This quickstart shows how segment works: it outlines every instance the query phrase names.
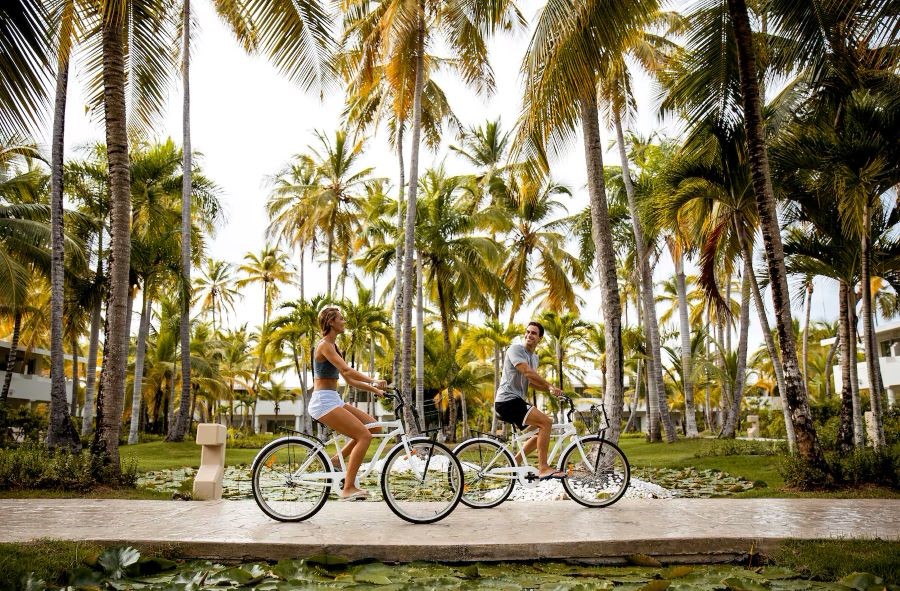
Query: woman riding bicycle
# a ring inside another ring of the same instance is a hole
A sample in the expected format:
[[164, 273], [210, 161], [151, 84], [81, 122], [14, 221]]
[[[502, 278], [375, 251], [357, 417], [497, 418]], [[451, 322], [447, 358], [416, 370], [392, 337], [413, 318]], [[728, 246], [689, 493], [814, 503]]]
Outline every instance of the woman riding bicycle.
[[[368, 496], [368, 492], [355, 487], [356, 476], [373, 437], [366, 424], [375, 422], [375, 418], [352, 405], [344, 403], [337, 391], [338, 376], [342, 376], [349, 386], [368, 391], [378, 396], [384, 395], [385, 381], [376, 380], [350, 367], [336, 346], [336, 337], [345, 330], [345, 320], [337, 307], [326, 307], [319, 312], [318, 321], [323, 337], [316, 347], [313, 360], [314, 388], [308, 412], [316, 420], [352, 439], [340, 453], [348, 458], [343, 489], [339, 496], [343, 500], [361, 500]], [[332, 465], [338, 467], [338, 457], [332, 457]]]

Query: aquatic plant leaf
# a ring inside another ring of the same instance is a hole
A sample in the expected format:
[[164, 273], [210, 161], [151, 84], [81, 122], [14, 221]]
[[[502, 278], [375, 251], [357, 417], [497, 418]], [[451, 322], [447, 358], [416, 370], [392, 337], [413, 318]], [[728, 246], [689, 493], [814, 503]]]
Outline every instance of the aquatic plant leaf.
[[663, 579], [678, 579], [687, 576], [695, 571], [695, 567], [685, 566], [676, 566], [670, 567], [662, 571], [660, 574]]
[[772, 580], [792, 579], [800, 577], [800, 574], [793, 570], [785, 567], [771, 566], [767, 566], [759, 570], [759, 574], [767, 579]]
[[654, 567], [662, 567], [662, 564], [656, 559], [645, 554], [635, 554], [624, 557], [631, 564], [639, 566]]
[[858, 591], [865, 591], [873, 586], [883, 584], [883, 579], [872, 574], [863, 572], [854, 572], [839, 580], [838, 583], [845, 586]]
[[318, 554], [306, 558], [307, 563], [319, 564], [329, 566], [347, 565], [350, 561], [343, 557], [337, 555], [325, 554]]
[[762, 584], [749, 578], [729, 577], [722, 581], [730, 591], [768, 591], [770, 588]]
[[645, 585], [641, 589], [641, 591], [664, 591], [671, 585], [671, 581], [663, 579], [659, 579], [650, 581]]
[[118, 547], [104, 550], [99, 557], [97, 561], [109, 578], [114, 579], [124, 578], [126, 569], [131, 565], [136, 563], [140, 558], [140, 552], [132, 547]]
[[389, 585], [393, 583], [391, 579], [384, 575], [376, 573], [363, 573], [354, 575], [355, 581], [363, 583], [368, 583], [378, 585]]

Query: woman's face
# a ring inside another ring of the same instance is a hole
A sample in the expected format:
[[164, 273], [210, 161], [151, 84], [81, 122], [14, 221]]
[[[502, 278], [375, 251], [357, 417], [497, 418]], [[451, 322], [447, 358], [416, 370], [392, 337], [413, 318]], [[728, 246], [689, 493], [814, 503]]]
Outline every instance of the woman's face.
[[332, 328], [336, 334], [343, 334], [345, 327], [345, 320], [341, 313], [338, 312], [332, 324]]

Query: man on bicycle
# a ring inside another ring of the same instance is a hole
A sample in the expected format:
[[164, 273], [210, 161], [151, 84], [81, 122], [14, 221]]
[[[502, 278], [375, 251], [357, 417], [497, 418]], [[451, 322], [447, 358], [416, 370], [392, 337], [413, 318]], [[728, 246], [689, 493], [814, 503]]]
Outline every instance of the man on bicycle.
[[532, 405], [526, 403], [526, 393], [529, 384], [541, 391], [548, 391], [558, 397], [564, 394], [562, 390], [552, 385], [536, 372], [538, 357], [535, 351], [544, 333], [544, 328], [539, 322], [531, 321], [526, 327], [523, 344], [513, 344], [506, 351], [499, 388], [495, 396], [495, 408], [498, 418], [519, 428], [534, 427], [539, 431], [527, 441], [523, 447], [522, 454], [526, 455], [537, 448], [538, 456], [538, 480], [561, 479], [566, 478], [566, 473], [556, 470], [547, 463], [552, 423], [551, 418]]

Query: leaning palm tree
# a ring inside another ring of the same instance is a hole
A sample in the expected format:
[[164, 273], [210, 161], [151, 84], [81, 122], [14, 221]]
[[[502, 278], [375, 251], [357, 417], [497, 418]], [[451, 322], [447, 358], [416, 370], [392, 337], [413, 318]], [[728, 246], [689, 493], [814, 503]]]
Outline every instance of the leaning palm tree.
[[583, 136], [591, 211], [591, 228], [599, 272], [607, 351], [605, 404], [613, 426], [609, 436], [617, 440], [623, 401], [621, 330], [621, 314], [616, 273], [615, 254], [605, 185], [598, 113], [598, 85], [601, 75], [620, 54], [631, 34], [644, 26], [648, 16], [657, 10], [659, 4], [653, 0], [626, 1], [622, 0], [575, 2], [571, 0], [551, 0], [542, 8], [522, 67], [525, 79], [523, 111], [516, 142], [529, 160], [546, 167], [547, 149], [558, 155], [580, 128]]
[[254, 284], [262, 284], [263, 290], [263, 328], [268, 324], [273, 303], [277, 298], [280, 291], [280, 286], [289, 282], [292, 276], [292, 270], [285, 253], [277, 248], [267, 245], [258, 253], [247, 253], [244, 258], [245, 262], [237, 269], [247, 275], [236, 282], [237, 287]]
[[43, 116], [52, 61], [52, 51], [50, 39], [47, 34], [49, 19], [46, 3], [39, 0], [14, 0], [0, 5], [0, 27], [4, 32], [0, 39], [0, 70], [3, 74], [0, 84], [0, 135], [8, 137], [19, 135], [30, 135], [29, 131], [38, 127]]

